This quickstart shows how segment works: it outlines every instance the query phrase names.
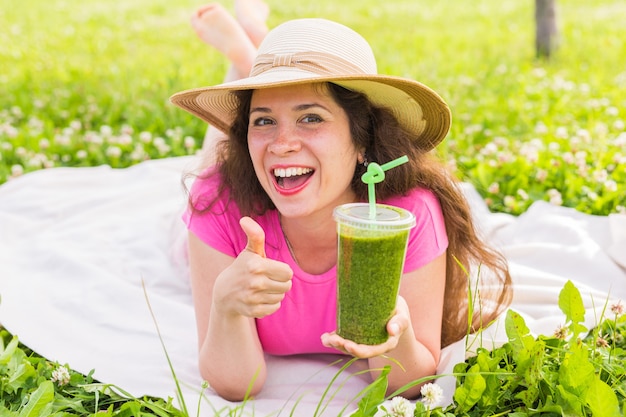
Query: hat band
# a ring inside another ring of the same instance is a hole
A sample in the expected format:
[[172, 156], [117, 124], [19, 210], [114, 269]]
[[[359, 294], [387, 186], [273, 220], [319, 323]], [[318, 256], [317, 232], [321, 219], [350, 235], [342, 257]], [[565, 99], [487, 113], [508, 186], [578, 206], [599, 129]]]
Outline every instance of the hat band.
[[257, 56], [253, 67], [250, 73], [250, 77], [258, 75], [277, 67], [294, 67], [312, 72], [319, 75], [341, 75], [362, 74], [366, 73], [362, 69], [346, 60], [334, 55], [321, 52], [301, 52], [290, 54], [262, 54]]

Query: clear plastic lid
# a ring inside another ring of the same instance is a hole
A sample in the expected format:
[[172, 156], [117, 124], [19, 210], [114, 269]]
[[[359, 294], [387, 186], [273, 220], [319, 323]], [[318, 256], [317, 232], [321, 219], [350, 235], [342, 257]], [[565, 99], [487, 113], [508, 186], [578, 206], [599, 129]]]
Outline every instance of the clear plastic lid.
[[370, 207], [368, 203], [350, 203], [339, 206], [334, 209], [334, 219], [339, 223], [357, 228], [366, 229], [391, 230], [408, 230], [416, 225], [415, 217], [412, 213], [402, 208], [394, 206], [382, 204], [376, 204], [376, 216], [374, 219], [370, 218]]

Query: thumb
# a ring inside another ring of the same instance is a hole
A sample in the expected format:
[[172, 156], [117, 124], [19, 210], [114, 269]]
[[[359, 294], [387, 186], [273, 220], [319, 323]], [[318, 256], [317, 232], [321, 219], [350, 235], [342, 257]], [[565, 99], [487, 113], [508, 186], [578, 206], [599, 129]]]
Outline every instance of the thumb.
[[248, 239], [247, 245], [245, 250], [248, 250], [259, 255], [264, 258], [266, 257], [265, 248], [265, 235], [264, 231], [258, 223], [249, 217], [242, 217], [240, 220], [240, 225], [242, 229], [246, 235]]

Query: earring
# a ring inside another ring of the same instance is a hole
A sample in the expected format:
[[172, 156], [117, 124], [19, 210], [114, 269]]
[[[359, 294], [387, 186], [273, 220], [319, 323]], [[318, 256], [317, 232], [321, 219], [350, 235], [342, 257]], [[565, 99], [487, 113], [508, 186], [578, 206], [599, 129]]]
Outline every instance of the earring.
[[365, 151], [362, 155], [362, 159], [363, 159], [362, 165], [365, 167], [367, 167], [369, 162], [368, 163], [367, 157], [365, 153]]

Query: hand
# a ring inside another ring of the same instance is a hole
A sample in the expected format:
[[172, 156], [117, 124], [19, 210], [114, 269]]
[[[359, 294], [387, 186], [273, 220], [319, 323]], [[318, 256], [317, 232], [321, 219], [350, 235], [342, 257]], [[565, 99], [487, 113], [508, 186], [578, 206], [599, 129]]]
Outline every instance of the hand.
[[293, 272], [287, 264], [266, 258], [265, 249], [265, 234], [259, 224], [249, 217], [243, 217], [239, 222], [248, 239], [247, 247], [237, 256], [234, 262], [219, 275], [216, 281], [213, 296], [213, 303], [215, 308], [227, 314], [234, 314], [254, 318], [260, 318], [273, 313], [279, 309], [286, 292], [290, 290]]
[[398, 296], [395, 313], [387, 323], [387, 330], [389, 337], [384, 343], [377, 345], [370, 345], [358, 344], [350, 340], [342, 338], [336, 332], [328, 333], [324, 333], [321, 337], [323, 345], [327, 347], [331, 347], [358, 358], [364, 359], [379, 356], [389, 352], [397, 347], [401, 337], [410, 326], [410, 319], [409, 310], [406, 301], [400, 296]]

